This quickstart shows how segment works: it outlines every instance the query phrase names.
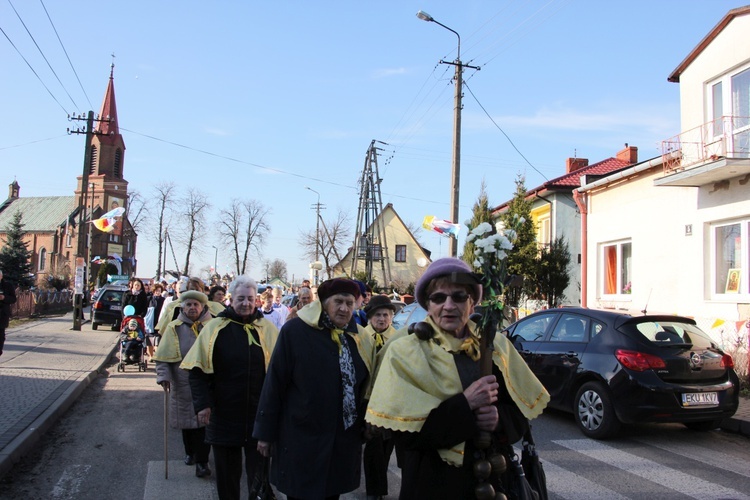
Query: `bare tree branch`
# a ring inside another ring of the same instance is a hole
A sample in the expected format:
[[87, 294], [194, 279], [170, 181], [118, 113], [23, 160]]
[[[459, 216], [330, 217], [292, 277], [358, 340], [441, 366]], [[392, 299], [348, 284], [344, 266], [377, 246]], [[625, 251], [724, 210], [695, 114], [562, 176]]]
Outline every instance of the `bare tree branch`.
[[189, 276], [190, 266], [190, 257], [196, 245], [205, 235], [205, 231], [206, 210], [210, 208], [210, 203], [206, 194], [190, 187], [186, 196], [180, 203], [182, 207], [181, 218], [185, 225], [182, 232], [183, 241], [186, 247], [185, 262], [182, 273]]
[[158, 214], [155, 236], [159, 246], [158, 255], [156, 277], [161, 277], [163, 271], [161, 267], [162, 266], [164, 241], [165, 235], [165, 227], [168, 226], [172, 214], [171, 205], [174, 199], [175, 185], [173, 182], [162, 182], [154, 186], [154, 194], [152, 197], [155, 210]]
[[125, 218], [129, 221], [131, 226], [136, 233], [138, 233], [139, 227], [147, 220], [149, 211], [144, 199], [137, 190], [129, 191], [126, 206]]
[[[339, 209], [335, 219], [323, 221], [321, 217], [320, 244], [320, 253], [319, 257], [323, 264], [328, 278], [333, 277], [332, 268], [340, 260], [335, 254], [344, 255], [347, 248], [351, 246], [351, 237], [352, 231], [348, 215], [345, 211]], [[303, 255], [313, 261], [316, 255], [316, 229], [311, 230], [300, 234], [299, 243], [303, 251]]]
[[236, 271], [238, 275], [244, 274], [248, 268], [248, 261], [250, 257], [251, 251], [260, 252], [270, 229], [266, 221], [266, 216], [271, 212], [261, 202], [254, 200], [242, 200], [233, 199], [229, 209], [220, 210], [219, 225], [219, 232], [223, 240], [230, 245], [233, 253]]

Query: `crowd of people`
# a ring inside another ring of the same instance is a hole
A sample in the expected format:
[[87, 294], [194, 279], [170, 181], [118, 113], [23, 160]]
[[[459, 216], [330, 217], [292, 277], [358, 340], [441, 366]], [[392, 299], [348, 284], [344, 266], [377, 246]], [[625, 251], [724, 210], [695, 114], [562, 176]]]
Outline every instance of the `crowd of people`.
[[[156, 368], [156, 382], [166, 390], [170, 401], [170, 425], [182, 432], [186, 464], [195, 466], [196, 477], [215, 475], [219, 499], [239, 499], [243, 474], [249, 490], [260, 471], [270, 470], [269, 482], [289, 499], [333, 499], [358, 488], [363, 471], [368, 500], [398, 494], [401, 499], [474, 497], [477, 435], [485, 431], [501, 452], [508, 452], [519, 438], [510, 422], [523, 424], [540, 414], [550, 397], [503, 335], [495, 336], [491, 374], [480, 374], [479, 330], [470, 317], [482, 298], [482, 286], [467, 265], [458, 259], [447, 258], [434, 261], [415, 285], [416, 299], [429, 313], [418, 335], [391, 326], [397, 308], [388, 296], [375, 294], [366, 284], [346, 278], [327, 279], [316, 288], [302, 286], [296, 292], [297, 301], [288, 307], [282, 303], [282, 289], [268, 287], [260, 294], [258, 283], [242, 275], [227, 286], [207, 286], [197, 278], [182, 279], [172, 289], [159, 282], [150, 289], [134, 279], [122, 301], [134, 307], [137, 314], [150, 315], [146, 336]], [[401, 492], [388, 491], [388, 465], [394, 450], [402, 473]], [[506, 491], [500, 474], [493, 480], [498, 491]], [[208, 464], [213, 450], [215, 472]]]

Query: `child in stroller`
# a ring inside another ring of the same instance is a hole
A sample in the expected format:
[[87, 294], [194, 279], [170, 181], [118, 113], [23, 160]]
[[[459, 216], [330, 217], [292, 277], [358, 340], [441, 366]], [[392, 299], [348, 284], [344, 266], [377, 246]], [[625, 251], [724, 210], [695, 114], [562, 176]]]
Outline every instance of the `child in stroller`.
[[137, 320], [141, 318], [131, 317], [126, 317], [123, 323], [123, 328], [121, 332], [120, 339], [121, 346], [120, 353], [120, 362], [117, 370], [124, 371], [124, 364], [139, 364], [139, 368], [145, 362], [143, 358], [144, 350], [144, 342], [145, 338], [142, 323]]

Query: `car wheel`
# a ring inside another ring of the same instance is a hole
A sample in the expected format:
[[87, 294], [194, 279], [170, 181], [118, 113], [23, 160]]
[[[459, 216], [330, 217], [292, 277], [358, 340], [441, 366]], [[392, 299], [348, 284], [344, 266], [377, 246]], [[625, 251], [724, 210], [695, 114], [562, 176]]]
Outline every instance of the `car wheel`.
[[98, 328], [98, 324], [96, 323], [92, 323], [92, 330], [97, 330]]
[[722, 419], [715, 419], [713, 420], [705, 421], [689, 422], [683, 423], [688, 429], [696, 431], [700, 431], [704, 432], [713, 430], [721, 426]]
[[606, 439], [616, 435], [621, 425], [615, 413], [610, 396], [604, 384], [597, 382], [587, 382], [581, 386], [576, 395], [574, 413], [578, 425], [583, 434], [593, 439]]

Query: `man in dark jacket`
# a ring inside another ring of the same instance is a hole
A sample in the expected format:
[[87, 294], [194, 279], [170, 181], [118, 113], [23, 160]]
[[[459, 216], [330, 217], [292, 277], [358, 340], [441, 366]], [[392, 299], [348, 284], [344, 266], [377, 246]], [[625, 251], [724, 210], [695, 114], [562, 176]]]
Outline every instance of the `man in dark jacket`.
[[5, 341], [5, 331], [9, 324], [11, 314], [10, 305], [16, 302], [16, 297], [14, 287], [3, 279], [3, 273], [0, 269], [0, 355], [2, 355]]

